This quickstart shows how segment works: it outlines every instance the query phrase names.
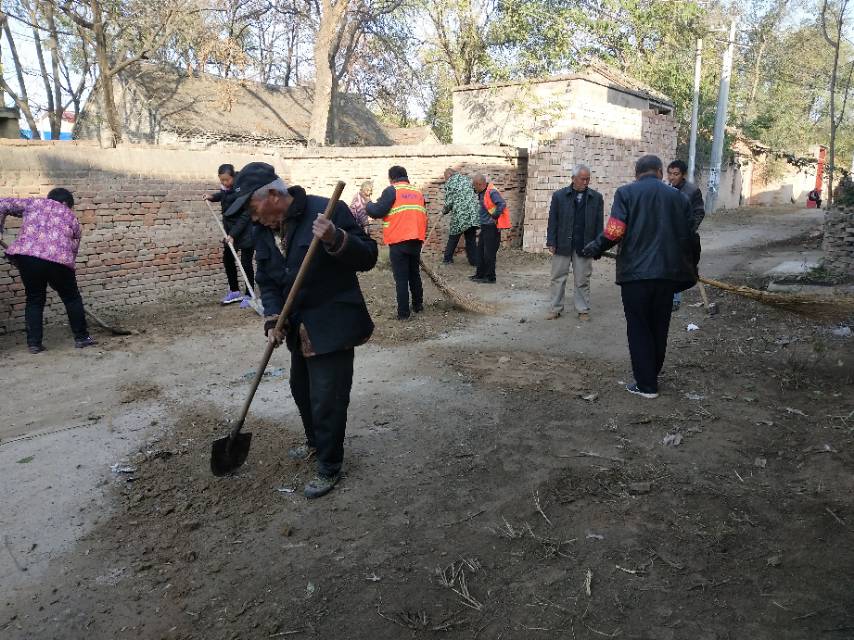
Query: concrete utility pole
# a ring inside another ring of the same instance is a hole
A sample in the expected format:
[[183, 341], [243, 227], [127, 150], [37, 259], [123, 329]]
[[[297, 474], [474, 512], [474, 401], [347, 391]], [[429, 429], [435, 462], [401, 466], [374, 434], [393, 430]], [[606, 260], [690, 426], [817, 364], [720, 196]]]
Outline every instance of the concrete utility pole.
[[702, 63], [702, 47], [703, 43], [702, 39], [697, 39], [695, 58], [695, 67], [692, 110], [691, 124], [689, 146], [689, 155], [687, 180], [692, 183], [695, 182], [696, 152], [696, 148], [698, 124], [698, 115], [701, 79]]
[[720, 181], [720, 175], [728, 107], [728, 100], [734, 51], [737, 20], [733, 19], [730, 28], [728, 44], [723, 60], [713, 139], [707, 196], [705, 201], [707, 214], [713, 213], [718, 193]]

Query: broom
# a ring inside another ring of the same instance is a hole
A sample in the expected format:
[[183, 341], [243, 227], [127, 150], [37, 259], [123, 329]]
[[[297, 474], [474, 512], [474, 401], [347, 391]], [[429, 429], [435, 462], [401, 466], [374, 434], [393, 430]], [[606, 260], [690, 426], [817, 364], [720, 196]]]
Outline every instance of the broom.
[[[420, 260], [420, 268], [427, 276], [444, 297], [451, 302], [452, 306], [462, 311], [481, 314], [490, 314], [495, 313], [496, 309], [491, 305], [460, 293], [453, 288], [437, 273], [425, 264], [423, 257]], [[424, 246], [426, 246], [436, 226], [434, 224], [430, 229], [425, 239]]]
[[[793, 313], [816, 317], [846, 317], [854, 313], [854, 296], [835, 295], [831, 296], [824, 296], [805, 294], [790, 294], [764, 291], [741, 285], [736, 285], [700, 276], [699, 282], [769, 306], [777, 307]], [[604, 252], [604, 256], [615, 260], [618, 256], [611, 252]]]

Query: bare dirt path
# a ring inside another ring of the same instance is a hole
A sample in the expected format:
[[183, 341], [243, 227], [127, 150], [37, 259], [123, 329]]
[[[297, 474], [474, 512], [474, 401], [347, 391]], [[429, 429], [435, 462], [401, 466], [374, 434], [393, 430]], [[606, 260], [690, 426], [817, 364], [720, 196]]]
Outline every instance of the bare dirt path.
[[[849, 534], [854, 518], [854, 345], [822, 323], [782, 314], [729, 296], [718, 297], [723, 313], [707, 319], [691, 291], [674, 319], [662, 398], [651, 403], [627, 395], [618, 384], [630, 376], [619, 297], [609, 262], [596, 263], [593, 322], [579, 324], [572, 315], [546, 322], [547, 260], [507, 253], [499, 261], [500, 284], [473, 286], [461, 264], [443, 271], [457, 286], [499, 306], [489, 317], [460, 316], [436, 302], [419, 321], [400, 326], [389, 318], [390, 272], [376, 272], [363, 280], [379, 327], [376, 341], [359, 350], [347, 445], [347, 478], [329, 498], [309, 504], [298, 493], [311, 469], [286, 461], [281, 451], [301, 435], [287, 385], [286, 353], [277, 353], [252, 411], [253, 448], [249, 462], [235, 478], [213, 479], [207, 469], [208, 446], [241, 399], [261, 345], [256, 321], [229, 308], [157, 308], [128, 321], [147, 333], [106, 342], [92, 352], [55, 349], [38, 361], [21, 354], [17, 339], [0, 343], [16, 385], [5, 397], [0, 469], [3, 486], [0, 634], [10, 638], [231, 638], [306, 637], [387, 638], [444, 636], [458, 638], [850, 638], [854, 566]], [[818, 222], [814, 215], [764, 213], [711, 220], [704, 226], [704, 270], [716, 276], [754, 260], [757, 247], [808, 234]], [[117, 475], [109, 470], [115, 462], [134, 471]]]

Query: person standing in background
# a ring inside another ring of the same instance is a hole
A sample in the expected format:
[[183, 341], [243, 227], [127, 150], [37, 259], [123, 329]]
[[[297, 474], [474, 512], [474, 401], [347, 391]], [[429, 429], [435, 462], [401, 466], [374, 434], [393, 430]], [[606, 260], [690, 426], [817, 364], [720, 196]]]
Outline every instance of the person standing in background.
[[[686, 163], [681, 160], [675, 160], [668, 165], [667, 172], [669, 183], [687, 197], [691, 206], [692, 216], [692, 224], [693, 232], [697, 233], [699, 227], [705, 216], [705, 206], [701, 190], [697, 185], [687, 180], [688, 167]], [[682, 295], [681, 291], [674, 294], [673, 305], [673, 311], [677, 311], [681, 305]]]
[[552, 255], [551, 276], [551, 309], [546, 319], [557, 319], [563, 313], [566, 282], [571, 267], [574, 277], [574, 306], [580, 320], [589, 320], [590, 300], [590, 279], [592, 272], [592, 259], [580, 255], [585, 246], [603, 231], [604, 201], [602, 195], [589, 187], [591, 175], [589, 167], [581, 164], [573, 168], [571, 185], [553, 193], [549, 213], [546, 245]]
[[510, 214], [505, 201], [491, 182], [481, 173], [473, 177], [472, 182], [480, 203], [480, 233], [478, 239], [478, 256], [476, 273], [469, 279], [475, 282], [482, 283], [496, 283], [496, 269], [497, 253], [500, 246], [500, 231], [511, 227]]
[[350, 209], [357, 223], [367, 232], [370, 223], [370, 219], [366, 212], [366, 205], [370, 202], [373, 191], [373, 181], [367, 180], [361, 184], [360, 189], [354, 197], [350, 205]]
[[443, 215], [451, 214], [448, 239], [443, 258], [443, 264], [452, 264], [454, 254], [461, 236], [465, 237], [465, 249], [467, 260], [471, 266], [477, 266], [477, 249], [476, 238], [479, 225], [479, 204], [477, 196], [474, 191], [471, 179], [467, 176], [458, 172], [452, 168], [447, 168], [444, 175], [446, 181], [444, 188], [445, 201], [443, 211]]

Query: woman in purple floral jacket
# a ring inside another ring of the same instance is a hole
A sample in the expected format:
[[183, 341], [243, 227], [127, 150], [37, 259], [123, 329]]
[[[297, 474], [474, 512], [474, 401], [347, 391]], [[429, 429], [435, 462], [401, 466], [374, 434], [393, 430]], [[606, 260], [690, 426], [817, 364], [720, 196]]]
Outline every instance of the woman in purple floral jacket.
[[16, 238], [6, 249], [6, 254], [19, 270], [26, 294], [25, 320], [29, 353], [37, 354], [46, 349], [42, 346], [43, 327], [43, 315], [48, 285], [58, 293], [66, 308], [76, 347], [82, 348], [97, 344], [88, 334], [83, 303], [76, 280], [75, 263], [81, 237], [81, 227], [73, 211], [74, 201], [72, 194], [65, 188], [55, 188], [48, 193], [47, 198], [0, 198], [0, 237], [3, 233], [5, 220], [8, 215], [22, 218], [22, 223]]

